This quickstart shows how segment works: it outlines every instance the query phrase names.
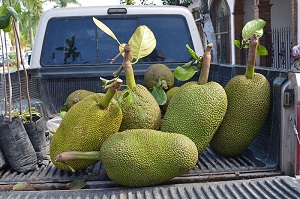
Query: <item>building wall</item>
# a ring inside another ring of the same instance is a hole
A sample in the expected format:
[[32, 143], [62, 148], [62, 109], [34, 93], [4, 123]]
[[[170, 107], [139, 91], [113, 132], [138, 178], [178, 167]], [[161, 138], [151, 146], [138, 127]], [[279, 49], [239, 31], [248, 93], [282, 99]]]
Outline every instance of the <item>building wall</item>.
[[[243, 17], [242, 22], [244, 24], [251, 20], [255, 18], [255, 16], [261, 17], [265, 17], [269, 18], [268, 23], [265, 29], [269, 31], [268, 32], [275, 28], [284, 28], [289, 27], [293, 28], [294, 32], [294, 36], [293, 43], [300, 44], [300, 32], [297, 27], [300, 27], [300, 17], [298, 13], [300, 13], [300, 8], [298, 4], [300, 0], [269, 0], [271, 1], [256, 0], [256, 2], [263, 4], [258, 7], [254, 5], [255, 0], [243, 0], [243, 9], [238, 9], [244, 13], [241, 15], [235, 15], [234, 13], [237, 0], [227, 0], [231, 15], [231, 39], [239, 39], [235, 37], [235, 28], [234, 24], [235, 20], [234, 16]], [[233, 65], [236, 61], [235, 57], [236, 53], [236, 48], [232, 41], [232, 45], [231, 47], [232, 51], [231, 58]], [[199, 7], [199, 0], [193, 0], [193, 4], [188, 7], [192, 10], [192, 8]], [[268, 10], [272, 10], [270, 14], [263, 11]], [[209, 0], [209, 5], [213, 0]], [[256, 10], [260, 8], [260, 11]]]
[[300, 17], [298, 13], [300, 13], [300, 5], [299, 7], [300, 3], [300, 0], [296, 1], [298, 0], [293, 0], [295, 1], [294, 5], [296, 8], [295, 7], [295, 11], [294, 15], [296, 15], [295, 17], [295, 19], [297, 15], [297, 21], [294, 23], [297, 24], [296, 30], [297, 32], [297, 43], [294, 42], [295, 45], [300, 43], [300, 33], [299, 29], [300, 25]]
[[[231, 35], [230, 35], [233, 40], [234, 38], [234, 26], [232, 24], [234, 24], [234, 20], [232, 13], [230, 19], [231, 21], [231, 28], [230, 26], [231, 30]], [[199, 0], [193, 0], [193, 2], [188, 8], [192, 11], [194, 8], [199, 7]], [[232, 12], [233, 14], [234, 0], [227, 0], [227, 1], [229, 8], [231, 14]], [[235, 47], [233, 42], [232, 41], [231, 48], [232, 49], [231, 58], [232, 62], [234, 62], [235, 58]], [[209, 4], [210, 6], [213, 0], [209, 0]]]

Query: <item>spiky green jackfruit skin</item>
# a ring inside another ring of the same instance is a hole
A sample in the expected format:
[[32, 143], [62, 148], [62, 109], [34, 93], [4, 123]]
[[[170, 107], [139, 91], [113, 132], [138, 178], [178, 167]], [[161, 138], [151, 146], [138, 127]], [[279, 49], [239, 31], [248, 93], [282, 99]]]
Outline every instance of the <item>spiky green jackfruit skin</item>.
[[145, 87], [150, 90], [152, 90], [154, 86], [156, 86], [159, 80], [159, 79], [164, 80], [165, 80], [167, 84], [167, 88], [163, 89], [166, 90], [167, 90], [173, 87], [174, 85], [174, 75], [172, 72], [166, 65], [162, 64], [153, 64], [147, 69], [144, 75], [144, 77]]
[[165, 112], [168, 106], [170, 101], [174, 95], [178, 91], [180, 90], [180, 87], [172, 87], [171, 89], [166, 92], [167, 100], [165, 104], [161, 106], [162, 111]]
[[197, 148], [192, 140], [185, 136], [180, 134], [163, 132], [155, 130], [145, 129], [134, 129], [114, 134], [107, 139], [100, 148], [100, 155], [105, 169], [110, 179], [124, 186], [133, 187], [139, 187], [156, 185], [162, 183], [175, 177], [180, 176], [186, 173], [196, 165], [198, 158], [198, 153]]
[[[159, 106], [157, 102], [153, 96], [143, 85], [137, 84], [134, 88], [129, 91], [133, 98], [133, 101], [128, 107], [126, 99], [121, 102], [121, 106], [123, 107], [123, 118], [121, 126], [120, 131], [131, 129], [153, 129], [157, 130], [160, 128], [161, 118], [161, 111]], [[124, 89], [123, 94], [126, 92]]]
[[228, 108], [222, 123], [211, 141], [210, 146], [213, 151], [218, 154], [224, 156], [235, 156], [241, 154], [251, 143], [259, 132], [268, 117], [271, 97], [271, 88], [267, 79], [262, 75], [256, 72], [252, 79], [248, 79], [243, 75], [236, 76], [231, 79], [225, 87], [228, 98]]
[[174, 95], [169, 104], [163, 119], [161, 130], [167, 132], [171, 132], [184, 134], [194, 141], [198, 149], [199, 155], [203, 152], [209, 143], [222, 121], [227, 108], [227, 97], [224, 88], [219, 84], [215, 82], [211, 82], [201, 85], [196, 82], [188, 82], [181, 86], [181, 89]]
[[[122, 112], [115, 99], [112, 99], [107, 109], [101, 109], [98, 104], [104, 95], [105, 94], [99, 93], [98, 94], [94, 94], [87, 97], [73, 106], [66, 114], [56, 132], [53, 136], [50, 143], [50, 154], [51, 160], [56, 167], [63, 170], [71, 171], [71, 169], [62, 163], [55, 161], [55, 158], [59, 153], [71, 151], [99, 151], [101, 145], [106, 138], [115, 133], [118, 132], [122, 119]], [[75, 170], [84, 169], [98, 162], [94, 160], [73, 160], [66, 163]]]
[[80, 101], [86, 97], [92, 94], [94, 94], [94, 92], [81, 89], [82, 90], [77, 90], [73, 92], [68, 96], [64, 105], [65, 112], [66, 111], [68, 111], [72, 106]]

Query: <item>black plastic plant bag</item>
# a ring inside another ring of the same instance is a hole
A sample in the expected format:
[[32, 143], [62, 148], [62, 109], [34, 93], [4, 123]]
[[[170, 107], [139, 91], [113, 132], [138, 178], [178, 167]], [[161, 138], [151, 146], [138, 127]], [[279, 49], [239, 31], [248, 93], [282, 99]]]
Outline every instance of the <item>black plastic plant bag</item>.
[[3, 168], [6, 164], [5, 158], [1, 149], [0, 147], [0, 169]]
[[46, 133], [46, 122], [44, 118], [45, 117], [41, 117], [36, 119], [36, 122], [33, 118], [33, 122], [29, 123], [24, 123], [24, 126], [31, 142], [33, 146], [37, 156], [37, 163], [40, 165], [48, 165], [49, 163], [50, 158], [49, 151], [49, 142], [47, 142], [46, 136], [45, 131]]
[[19, 117], [14, 117], [11, 122], [1, 122], [0, 127], [0, 145], [3, 153], [7, 161], [13, 170], [26, 173], [37, 168], [37, 157], [33, 146]]

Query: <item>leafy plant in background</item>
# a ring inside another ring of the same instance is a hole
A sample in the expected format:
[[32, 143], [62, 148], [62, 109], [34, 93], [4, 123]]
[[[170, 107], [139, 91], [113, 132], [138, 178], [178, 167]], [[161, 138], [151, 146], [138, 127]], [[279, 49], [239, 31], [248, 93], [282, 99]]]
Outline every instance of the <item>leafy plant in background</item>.
[[[260, 38], [263, 34], [263, 27], [265, 26], [266, 22], [262, 19], [257, 18], [259, 19], [254, 19], [250, 21], [243, 27], [242, 34], [242, 41], [238, 40], [235, 40], [233, 41], [237, 48], [238, 47], [240, 49], [245, 48], [243, 49], [248, 49], [249, 47], [249, 39], [252, 35], [256, 35], [257, 38]], [[267, 50], [264, 46], [260, 45], [258, 45], [257, 50], [257, 54], [261, 56], [265, 56], [268, 55], [268, 51]]]
[[[16, 11], [16, 10], [20, 10], [20, 6], [19, 4], [14, 8], [10, 6], [2, 5], [0, 9], [0, 29], [3, 30], [4, 34], [3, 33], [4, 42], [2, 39], [2, 30], [0, 35], [1, 39], [2, 47], [2, 55], [4, 60], [8, 60], [8, 55], [6, 41], [6, 33], [11, 31], [12, 29], [12, 20], [18, 20], [18, 15]], [[12, 119], [11, 111], [12, 109], [11, 104], [12, 94], [12, 87], [11, 83], [10, 72], [9, 63], [4, 62], [3, 65], [3, 81], [4, 95], [5, 111], [4, 115], [9, 117], [9, 121], [13, 120]], [[6, 80], [5, 69], [6, 66], [7, 68], [8, 76], [8, 80]], [[9, 97], [8, 99], [7, 92], [7, 83], [9, 86]]]
[[[21, 111], [22, 103], [22, 90], [19, 67], [19, 58], [21, 58], [21, 64], [22, 64], [25, 76], [26, 85], [26, 89], [28, 104], [28, 110], [30, 114], [29, 121], [32, 122], [32, 116], [30, 100], [28, 84], [28, 79], [27, 72], [22, 59], [22, 55], [20, 43], [20, 39], [16, 24], [16, 21], [18, 21], [18, 14], [21, 13], [21, 7], [19, 2], [18, 1], [14, 7], [10, 6], [2, 5], [0, 9], [0, 29], [2, 29], [4, 33], [9, 32], [13, 30], [15, 36], [16, 52], [16, 57], [19, 86], [20, 88], [20, 114], [22, 114], [22, 109]], [[9, 117], [9, 121], [13, 120], [12, 119], [12, 89], [10, 73], [9, 66], [9, 62], [7, 65], [8, 80], [9, 88], [9, 99], [7, 96], [6, 91], [7, 83], [5, 77], [5, 67], [3, 67], [4, 90], [5, 109], [5, 115]], [[6, 58], [8, 58], [8, 55], [6, 45], [5, 46], [6, 51], [5, 54]], [[6, 44], [6, 34], [4, 34], [4, 39]], [[2, 34], [1, 36], [0, 34], [1, 38], [2, 40]], [[2, 43], [3, 45], [3, 40]], [[3, 55], [4, 57], [4, 52]]]
[[172, 5], [183, 6], [187, 7], [192, 3], [194, 2], [191, 0], [162, 0], [164, 6], [165, 5]]
[[15, 116], [16, 116], [20, 117], [23, 122], [26, 123], [30, 121], [30, 116], [35, 117], [40, 117], [41, 115], [39, 111], [34, 107], [32, 107], [31, 110], [31, 116], [28, 108], [26, 109], [21, 113], [20, 114], [19, 110], [16, 109], [12, 110], [12, 114]]

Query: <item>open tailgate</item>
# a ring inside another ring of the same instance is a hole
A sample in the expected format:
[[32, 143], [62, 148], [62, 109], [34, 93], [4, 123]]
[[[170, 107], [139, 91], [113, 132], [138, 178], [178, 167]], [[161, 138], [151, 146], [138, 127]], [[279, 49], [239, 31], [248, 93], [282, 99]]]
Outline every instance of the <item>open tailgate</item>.
[[227, 181], [211, 182], [195, 183], [162, 185], [158, 186], [139, 188], [116, 187], [112, 188], [96, 188], [76, 190], [61, 190], [39, 191], [27, 191], [5, 192], [0, 192], [0, 199], [17, 198], [28, 198], [32, 199], [39, 198], [77, 198], [75, 199], [87, 198], [92, 199], [97, 198], [113, 198], [117, 199], [130, 198], [252, 198], [277, 198], [300, 199], [300, 185], [294, 178], [286, 176], [278, 176], [276, 177], [270, 177], [254, 179], [240, 180]]

